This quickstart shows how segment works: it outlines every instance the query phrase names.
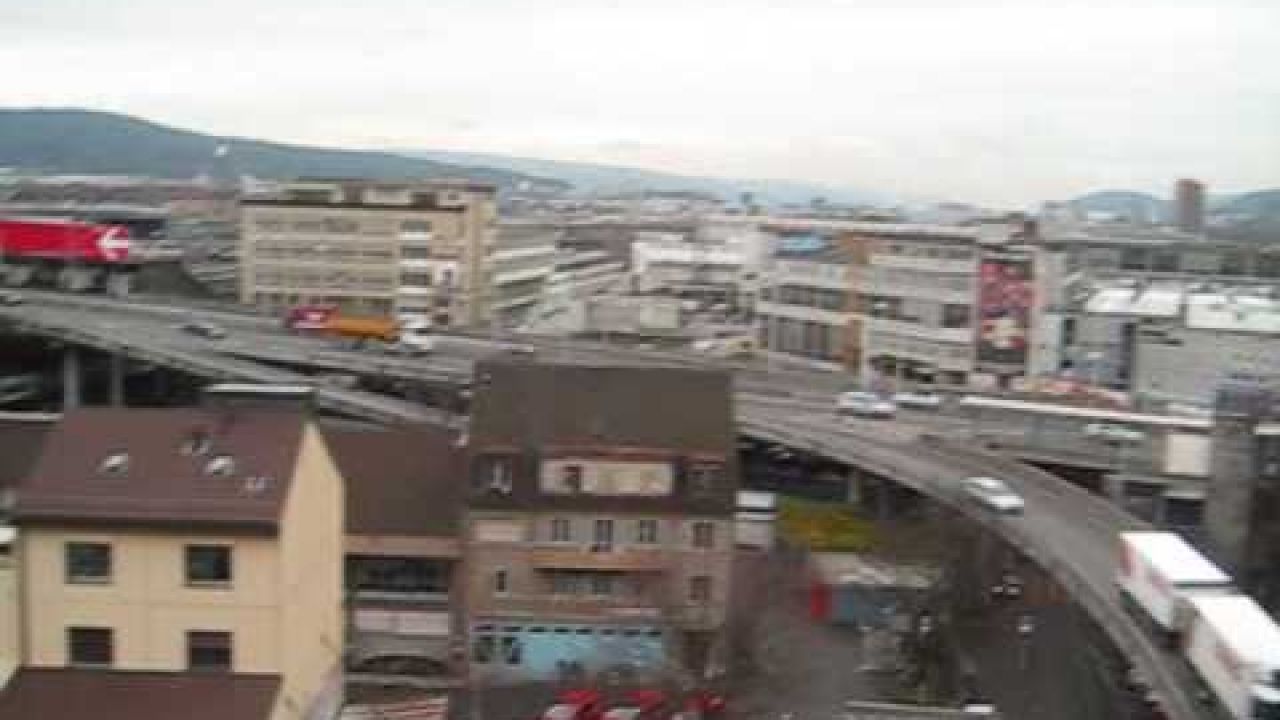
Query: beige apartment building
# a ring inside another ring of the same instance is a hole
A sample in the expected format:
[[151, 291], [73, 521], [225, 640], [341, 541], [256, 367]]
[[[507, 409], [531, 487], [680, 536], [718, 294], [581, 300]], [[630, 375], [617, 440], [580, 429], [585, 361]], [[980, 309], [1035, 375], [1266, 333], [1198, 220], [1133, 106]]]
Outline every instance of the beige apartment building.
[[0, 696], [0, 718], [77, 717], [68, 702], [88, 707], [98, 700], [137, 720], [167, 719], [161, 699], [171, 696], [184, 717], [226, 720], [326, 720], [337, 715], [342, 696], [343, 617], [342, 612], [343, 487], [324, 440], [302, 408], [213, 406], [195, 409], [81, 409], [65, 415], [46, 440], [40, 459], [19, 488], [13, 517], [18, 532], [11, 559], [17, 569], [20, 667]]
[[488, 317], [488, 295], [484, 273], [486, 258], [495, 241], [497, 216], [496, 189], [491, 185], [450, 181], [387, 182], [359, 180], [309, 180], [289, 184], [276, 196], [244, 199], [242, 206], [240, 253], [241, 302], [275, 313], [301, 303], [332, 303], [351, 313], [419, 317], [441, 326], [478, 325]]
[[612, 676], [669, 679], [701, 674], [723, 664], [733, 542], [732, 515], [738, 475], [727, 374], [671, 368], [584, 367], [499, 360], [480, 364], [467, 453], [469, 473], [468, 507], [463, 529], [467, 569], [463, 588], [471, 673], [487, 682], [589, 680]]

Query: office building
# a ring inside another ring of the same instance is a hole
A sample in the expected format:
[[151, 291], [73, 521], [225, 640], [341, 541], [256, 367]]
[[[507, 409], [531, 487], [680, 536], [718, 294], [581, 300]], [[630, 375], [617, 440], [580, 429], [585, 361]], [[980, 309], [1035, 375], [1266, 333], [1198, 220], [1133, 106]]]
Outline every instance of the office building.
[[967, 227], [849, 221], [774, 220], [763, 225], [775, 235], [773, 254], [762, 273], [757, 315], [761, 343], [767, 350], [839, 366], [871, 382], [963, 385], [976, 381], [1001, 382], [1024, 374], [1031, 327], [1031, 261], [1023, 249], [1010, 243], [1020, 237], [1018, 225], [1005, 223]]
[[332, 303], [351, 313], [421, 318], [443, 327], [481, 324], [488, 313], [483, 272], [496, 232], [496, 189], [477, 183], [439, 181], [400, 183], [354, 180], [320, 180], [292, 183], [277, 195], [243, 200], [240, 257], [241, 302], [275, 313], [300, 303]]
[[542, 224], [511, 222], [503, 222], [499, 227], [495, 243], [487, 255], [484, 275], [485, 291], [489, 315], [483, 324], [493, 324], [500, 328], [513, 328], [523, 323], [533, 309], [543, 298], [550, 277], [555, 270], [559, 254], [558, 244], [564, 232]]
[[673, 368], [586, 367], [497, 360], [479, 364], [467, 452], [469, 467], [468, 511], [464, 525], [467, 571], [465, 606], [472, 676], [481, 684], [565, 679], [590, 683], [614, 673], [626, 678], [674, 679], [724, 666], [724, 630], [729, 597], [737, 468], [728, 374]]
[[342, 481], [319, 432], [301, 407], [249, 407], [243, 403], [196, 409], [84, 409], [67, 413], [46, 438], [39, 458], [18, 488], [12, 560], [17, 570], [20, 667], [0, 694], [0, 718], [81, 718], [85, 707], [104, 707], [132, 720], [170, 720], [178, 707], [183, 717], [204, 720], [317, 720], [335, 717], [342, 700]]

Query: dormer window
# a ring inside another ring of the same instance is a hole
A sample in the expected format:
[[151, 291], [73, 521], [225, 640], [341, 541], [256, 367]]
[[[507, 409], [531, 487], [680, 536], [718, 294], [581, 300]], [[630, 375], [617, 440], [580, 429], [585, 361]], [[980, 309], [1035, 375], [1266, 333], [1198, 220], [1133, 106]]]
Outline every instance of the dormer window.
[[102, 460], [98, 468], [99, 474], [105, 476], [124, 476], [128, 471], [130, 463], [130, 458], [128, 452], [116, 452], [108, 455]]
[[192, 431], [184, 441], [181, 450], [183, 455], [196, 457], [203, 456], [209, 453], [212, 447], [212, 439], [208, 432], [201, 429], [197, 429]]
[[205, 465], [204, 471], [206, 475], [213, 477], [230, 477], [235, 471], [235, 461], [233, 457], [229, 455], [217, 455], [210, 459]]

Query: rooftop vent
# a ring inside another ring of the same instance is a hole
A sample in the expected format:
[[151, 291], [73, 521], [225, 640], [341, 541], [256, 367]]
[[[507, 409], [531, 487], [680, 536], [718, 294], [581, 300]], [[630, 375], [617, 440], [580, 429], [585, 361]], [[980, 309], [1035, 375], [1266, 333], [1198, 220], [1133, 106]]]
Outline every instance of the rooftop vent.
[[212, 439], [207, 431], [200, 429], [196, 429], [191, 432], [184, 441], [181, 447], [182, 455], [199, 457], [208, 454], [212, 447]]
[[258, 495], [266, 491], [270, 485], [270, 478], [263, 476], [250, 476], [245, 479], [243, 486], [244, 492], [249, 495]]
[[130, 458], [128, 452], [116, 452], [108, 455], [103, 459], [99, 465], [98, 470], [99, 474], [106, 476], [120, 476], [125, 475], [128, 471], [130, 462]]
[[235, 471], [235, 461], [233, 457], [229, 455], [217, 455], [209, 460], [205, 465], [204, 471], [206, 475], [213, 477], [230, 477]]

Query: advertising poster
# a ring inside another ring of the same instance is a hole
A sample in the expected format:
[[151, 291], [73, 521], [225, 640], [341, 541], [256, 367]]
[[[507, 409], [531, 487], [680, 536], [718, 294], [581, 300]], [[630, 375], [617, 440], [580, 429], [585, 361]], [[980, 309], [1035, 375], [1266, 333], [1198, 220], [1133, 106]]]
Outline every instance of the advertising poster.
[[1031, 319], [1034, 290], [1032, 280], [1032, 265], [1030, 259], [996, 256], [981, 259], [977, 305], [978, 323], [977, 364], [983, 370], [1020, 370], [1026, 365], [1030, 345]]

